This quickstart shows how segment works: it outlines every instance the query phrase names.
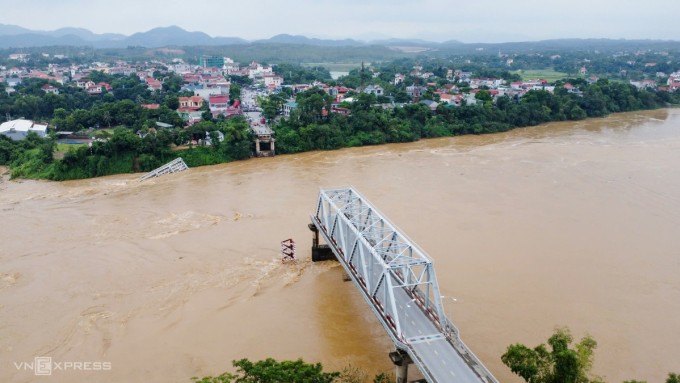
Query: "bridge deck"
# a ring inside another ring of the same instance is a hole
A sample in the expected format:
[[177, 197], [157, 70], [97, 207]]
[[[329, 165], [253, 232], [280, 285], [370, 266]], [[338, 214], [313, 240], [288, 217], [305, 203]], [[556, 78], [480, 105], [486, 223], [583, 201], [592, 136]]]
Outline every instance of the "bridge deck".
[[[394, 241], [400, 233], [361, 196], [352, 189], [321, 190], [316, 214], [310, 218], [342, 265], [398, 348], [407, 352], [428, 382], [498, 383], [491, 374], [459, 338], [454, 325], [444, 316], [434, 275], [415, 281], [406, 274], [414, 272], [407, 265], [426, 265], [421, 274], [434, 271], [430, 269], [429, 259], [416, 248], [404, 247], [403, 242], [412, 245], [402, 234], [400, 253], [416, 254], [411, 257], [394, 256], [384, 252], [381, 256], [374, 250], [385, 240], [376, 240], [375, 231], [371, 233], [369, 227], [381, 227], [379, 234], [386, 235]], [[362, 227], [357, 228], [355, 222], [366, 222]], [[372, 252], [370, 257], [362, 256], [361, 252]], [[362, 211], [360, 221], [356, 216], [358, 211]], [[356, 203], [360, 203], [361, 209], [357, 208]]]

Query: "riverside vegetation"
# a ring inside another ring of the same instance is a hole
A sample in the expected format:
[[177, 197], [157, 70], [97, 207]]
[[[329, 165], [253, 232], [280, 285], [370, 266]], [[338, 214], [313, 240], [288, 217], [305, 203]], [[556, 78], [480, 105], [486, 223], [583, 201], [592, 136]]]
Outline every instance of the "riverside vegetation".
[[[573, 338], [568, 328], [556, 328], [554, 333], [548, 340], [548, 347], [544, 344], [531, 348], [519, 343], [508, 346], [501, 358], [502, 362], [525, 381], [529, 383], [605, 383], [602, 377], [590, 375], [597, 343], [591, 336], [585, 336], [571, 349]], [[197, 377], [192, 378], [193, 383], [229, 383], [234, 382], [283, 383], [366, 383], [370, 377], [365, 372], [350, 365], [339, 372], [324, 372], [321, 363], [309, 364], [300, 359], [293, 361], [279, 361], [269, 358], [255, 363], [245, 359], [232, 362], [233, 366], [237, 369], [236, 373], [224, 373], [217, 376]], [[370, 380], [374, 383], [394, 383], [394, 377], [381, 372]], [[665, 383], [680, 383], [680, 374], [669, 373]], [[629, 380], [622, 383], [648, 383], [644, 381]]]

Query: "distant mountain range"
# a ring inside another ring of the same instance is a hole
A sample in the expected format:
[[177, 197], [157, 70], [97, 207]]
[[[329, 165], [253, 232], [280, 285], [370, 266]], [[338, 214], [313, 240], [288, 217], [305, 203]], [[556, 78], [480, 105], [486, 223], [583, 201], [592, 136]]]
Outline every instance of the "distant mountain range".
[[603, 39], [564, 39], [524, 42], [490, 43], [464, 43], [454, 40], [439, 43], [416, 39], [384, 39], [368, 41], [352, 39], [319, 39], [296, 35], [282, 34], [266, 39], [250, 41], [237, 37], [213, 37], [201, 32], [190, 32], [176, 26], [154, 28], [148, 31], [133, 34], [129, 36], [111, 33], [97, 34], [82, 28], [63, 28], [52, 31], [36, 31], [13, 25], [0, 24], [0, 49], [52, 46], [87, 46], [97, 48], [124, 48], [132, 46], [138, 46], [150, 48], [196, 46], [214, 46], [260, 44], [285, 44], [327, 47], [367, 47], [373, 45], [392, 47], [419, 47], [438, 50], [479, 51], [509, 50], [554, 49], [619, 49], [639, 46], [661, 48], [680, 48], [680, 41]]
[[97, 48], [122, 48], [130, 46], [141, 46], [151, 48], [171, 46], [215, 46], [245, 44], [289, 44], [333, 47], [346, 46], [388, 45], [420, 45], [433, 46], [439, 44], [422, 40], [388, 39], [368, 42], [352, 39], [341, 39], [337, 40], [312, 38], [296, 35], [282, 34], [266, 39], [250, 41], [237, 37], [212, 37], [202, 32], [190, 32], [176, 26], [154, 28], [146, 32], [137, 33], [127, 36], [120, 34], [96, 34], [86, 29], [80, 28], [63, 28], [52, 31], [40, 31], [27, 29], [19, 26], [13, 25], [0, 24], [0, 48], [12, 48], [51, 46], [91, 46]]

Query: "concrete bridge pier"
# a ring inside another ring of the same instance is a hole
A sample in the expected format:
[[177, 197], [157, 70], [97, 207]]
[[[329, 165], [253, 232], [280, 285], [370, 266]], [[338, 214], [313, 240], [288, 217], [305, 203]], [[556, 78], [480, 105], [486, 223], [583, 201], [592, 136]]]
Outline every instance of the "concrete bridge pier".
[[408, 379], [408, 365], [413, 363], [409, 355], [403, 350], [398, 349], [395, 351], [389, 353], [389, 356], [396, 368], [395, 374], [396, 378], [396, 383], [407, 383]]
[[319, 232], [316, 226], [310, 223], [307, 227], [313, 232], [312, 253], [312, 261], [317, 262], [329, 260], [337, 260], [335, 256], [330, 248], [327, 244], [319, 244]]

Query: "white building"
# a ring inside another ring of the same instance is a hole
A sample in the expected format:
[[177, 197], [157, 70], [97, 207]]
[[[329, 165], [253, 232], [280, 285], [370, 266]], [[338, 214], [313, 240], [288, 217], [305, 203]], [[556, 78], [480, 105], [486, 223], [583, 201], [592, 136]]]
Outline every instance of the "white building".
[[381, 87], [377, 85], [368, 85], [363, 91], [363, 93], [372, 94], [376, 96], [383, 96], [384, 94], [384, 89]]
[[47, 125], [43, 125], [32, 122], [34, 121], [19, 119], [6, 122], [0, 124], [0, 133], [16, 141], [25, 139], [31, 131], [44, 138], [47, 134]]
[[273, 72], [272, 67], [270, 66], [264, 66], [254, 61], [247, 67], [248, 77], [250, 78], [261, 77], [267, 74], [272, 74]]
[[281, 86], [283, 82], [283, 78], [280, 76], [273, 74], [265, 74], [264, 77], [264, 83], [266, 87], [271, 87], [273, 88]]

